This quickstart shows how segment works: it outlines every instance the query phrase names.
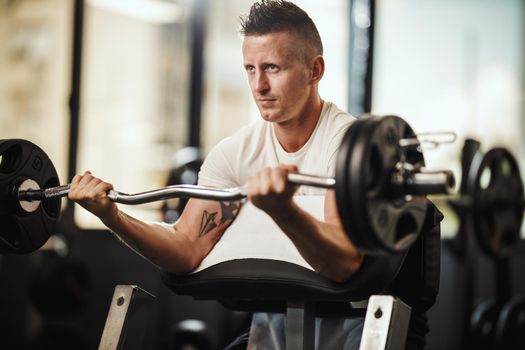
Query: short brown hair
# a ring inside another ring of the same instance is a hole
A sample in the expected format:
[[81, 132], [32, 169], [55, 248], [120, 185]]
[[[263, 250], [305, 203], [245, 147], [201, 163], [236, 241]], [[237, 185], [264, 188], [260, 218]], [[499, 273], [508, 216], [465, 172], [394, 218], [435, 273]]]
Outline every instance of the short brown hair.
[[314, 54], [323, 55], [323, 45], [318, 31], [314, 23], [307, 13], [296, 5], [290, 2], [282, 0], [262, 0], [253, 4], [248, 15], [240, 17], [241, 28], [240, 33], [245, 36], [252, 35], [261, 35], [280, 32], [290, 32], [296, 35], [313, 50]]

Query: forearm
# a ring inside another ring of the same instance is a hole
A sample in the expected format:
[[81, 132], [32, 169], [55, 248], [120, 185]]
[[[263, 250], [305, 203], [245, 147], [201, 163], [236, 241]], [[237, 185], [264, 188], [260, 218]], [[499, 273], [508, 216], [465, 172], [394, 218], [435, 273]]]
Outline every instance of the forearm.
[[360, 268], [363, 258], [363, 254], [359, 252], [348, 238], [342, 227], [338, 225], [317, 220], [317, 219], [299, 207], [294, 203], [289, 215], [276, 220], [277, 225], [283, 230], [296, 246], [303, 257], [314, 269], [322, 275], [337, 282], [344, 282]]
[[119, 211], [117, 215], [110, 219], [102, 219], [103, 223], [128, 245], [138, 253], [159, 267], [175, 273], [187, 273], [196, 268], [205, 255], [204, 253], [199, 254], [198, 246], [190, 239], [188, 235], [182, 232], [178, 232], [174, 226], [165, 225], [158, 223], [153, 223], [143, 222], [134, 218], [123, 212]]

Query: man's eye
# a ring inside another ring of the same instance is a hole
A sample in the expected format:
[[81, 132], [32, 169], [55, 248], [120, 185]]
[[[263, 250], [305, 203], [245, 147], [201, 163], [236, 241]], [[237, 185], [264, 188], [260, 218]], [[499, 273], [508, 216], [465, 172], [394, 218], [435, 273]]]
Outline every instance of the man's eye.
[[279, 69], [278, 68], [275, 64], [268, 64], [267, 67], [267, 69], [271, 71], [275, 71]]
[[252, 72], [254, 71], [254, 67], [252, 66], [246, 66], [245, 68], [247, 72]]

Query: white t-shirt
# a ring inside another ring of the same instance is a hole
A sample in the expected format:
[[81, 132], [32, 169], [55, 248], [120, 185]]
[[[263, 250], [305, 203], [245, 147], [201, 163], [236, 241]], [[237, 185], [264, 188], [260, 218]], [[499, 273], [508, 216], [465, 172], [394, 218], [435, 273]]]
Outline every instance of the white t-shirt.
[[[275, 135], [272, 123], [261, 120], [244, 127], [230, 137], [223, 140], [212, 149], [202, 166], [199, 175], [199, 185], [223, 188], [237, 187], [245, 185], [249, 176], [256, 173], [265, 167], [281, 164], [296, 164], [301, 173], [323, 176], [334, 176], [336, 154], [347, 127], [355, 119], [347, 113], [343, 112], [330, 102], [324, 102], [318, 123], [309, 140], [301, 149], [293, 153], [286, 152], [279, 143]], [[213, 249], [194, 272], [198, 272], [221, 262], [238, 259], [269, 259], [285, 261], [313, 270], [300, 254], [292, 242], [266, 213], [247, 202], [242, 207], [236, 218]], [[297, 204], [319, 220], [324, 220], [324, 201], [325, 189], [304, 186], [300, 186], [294, 198]]]
[[[297, 152], [289, 153], [284, 150], [277, 140], [272, 123], [260, 120], [242, 128], [234, 134], [218, 143], [209, 153], [201, 168], [198, 185], [222, 188], [242, 186], [246, 184], [248, 177], [269, 166], [276, 166], [280, 164], [293, 164], [297, 165], [301, 173], [322, 176], [333, 176], [335, 172], [335, 165], [336, 153], [347, 128], [355, 118], [340, 110], [334, 103], [324, 102], [318, 123], [307, 143]], [[324, 194], [325, 190], [317, 188], [303, 186], [298, 190], [297, 195]]]

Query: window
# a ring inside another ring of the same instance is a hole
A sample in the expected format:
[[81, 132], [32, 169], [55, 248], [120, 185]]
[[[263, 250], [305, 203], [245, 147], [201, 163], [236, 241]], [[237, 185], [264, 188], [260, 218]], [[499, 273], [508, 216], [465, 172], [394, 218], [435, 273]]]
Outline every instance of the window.
[[20, 138], [29, 140], [42, 148], [52, 160], [62, 182], [67, 182], [68, 138], [69, 115], [67, 107], [70, 87], [70, 53], [72, 25], [71, 21], [72, 1], [43, 1], [26, 1], [0, 2], [0, 69], [2, 76], [0, 80], [0, 139]]
[[[189, 50], [188, 35], [189, 3], [185, 2], [146, 0], [123, 1], [93, 1], [86, 1], [85, 17], [78, 163], [77, 171], [91, 170], [95, 176], [112, 183], [116, 190], [128, 193], [136, 193], [165, 186], [172, 157], [176, 150], [186, 145], [187, 132], [187, 94], [189, 83]], [[161, 220], [160, 202], [128, 207], [125, 211], [144, 220]], [[101, 222], [78, 206], [74, 216], [77, 223], [81, 228], [101, 228]]]
[[[524, 5], [521, 0], [497, 1], [478, 1], [474, 0], [446, 1], [432, 0], [428, 1], [404, 0], [400, 1], [378, 1], [376, 9], [376, 30], [374, 58], [372, 111], [376, 114], [396, 114], [406, 119], [417, 132], [450, 130], [456, 132], [460, 138], [453, 146], [447, 145], [425, 153], [427, 166], [431, 168], [453, 168], [458, 180], [460, 175], [460, 151], [465, 137], [472, 137], [480, 141], [483, 152], [497, 146], [508, 147], [518, 160], [523, 160], [523, 97], [524, 37], [523, 33]], [[455, 234], [454, 215], [445, 215], [443, 234]]]

